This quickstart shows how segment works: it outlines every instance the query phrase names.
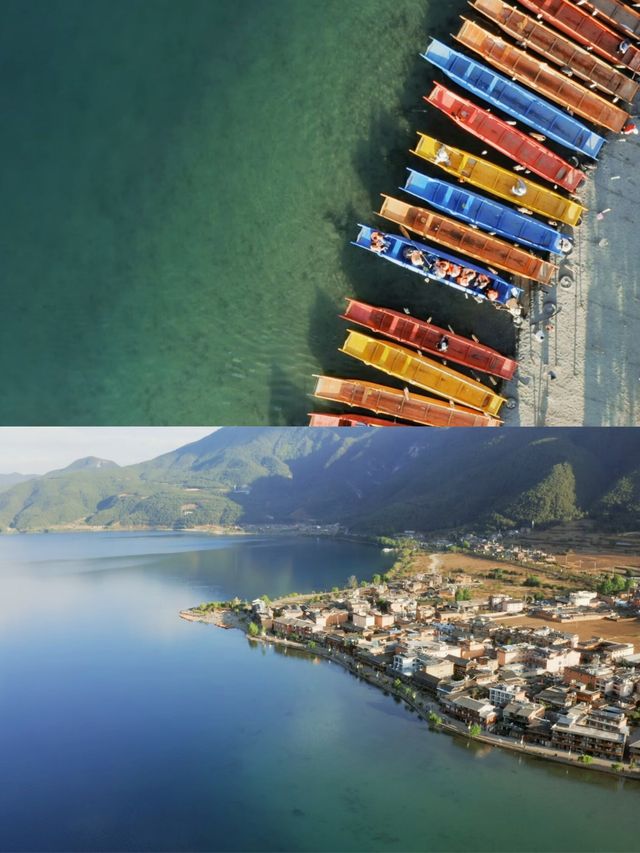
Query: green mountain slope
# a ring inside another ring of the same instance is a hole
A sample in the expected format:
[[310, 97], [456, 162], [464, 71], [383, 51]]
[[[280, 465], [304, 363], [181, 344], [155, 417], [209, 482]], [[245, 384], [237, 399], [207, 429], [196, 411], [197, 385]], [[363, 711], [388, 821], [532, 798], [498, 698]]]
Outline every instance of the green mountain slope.
[[634, 429], [607, 430], [609, 440], [602, 447], [602, 431], [585, 429], [469, 430], [432, 430], [420, 428], [369, 430], [311, 430], [307, 428], [223, 428], [194, 443], [144, 463], [121, 468], [103, 460], [81, 460], [68, 468], [15, 486], [0, 494], [0, 529], [32, 530], [70, 525], [192, 527], [197, 525], [294, 521], [339, 522], [356, 531], [386, 533], [407, 529], [434, 530], [465, 526], [485, 527], [570, 521], [588, 513], [609, 527], [634, 525], [640, 505], [640, 437]]

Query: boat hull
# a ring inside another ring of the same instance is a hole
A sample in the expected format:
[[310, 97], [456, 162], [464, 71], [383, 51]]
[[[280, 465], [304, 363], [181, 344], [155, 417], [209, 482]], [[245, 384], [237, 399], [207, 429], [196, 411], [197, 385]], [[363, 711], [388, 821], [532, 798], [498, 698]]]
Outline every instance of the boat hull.
[[433, 38], [422, 57], [437, 67], [453, 80], [467, 90], [535, 130], [562, 145], [596, 160], [605, 140], [584, 124], [522, 86], [495, 71]]
[[[514, 198], [511, 188], [514, 184], [514, 173], [493, 163], [456, 148], [444, 145], [435, 138], [419, 133], [419, 140], [412, 153], [455, 177], [499, 198], [513, 202]], [[526, 191], [521, 201], [525, 208], [552, 221], [559, 221], [571, 226], [577, 226], [585, 209], [578, 202], [566, 198], [539, 184], [534, 183], [525, 177], [522, 181]], [[447, 161], [443, 161], [437, 154], [441, 149], [445, 152]]]
[[639, 85], [627, 76], [611, 67], [607, 62], [563, 35], [501, 0], [472, 0], [471, 6], [497, 25], [506, 33], [525, 47], [530, 48], [562, 68], [567, 69], [578, 78], [593, 84], [603, 92], [632, 103], [638, 92]]
[[491, 65], [568, 110], [572, 114], [577, 114], [588, 121], [619, 134], [630, 117], [628, 113], [536, 57], [511, 45], [498, 36], [487, 31], [473, 21], [465, 20], [455, 38], [460, 44], [478, 53]]
[[566, 0], [518, 0], [523, 6], [578, 42], [591, 48], [600, 55], [618, 65], [625, 66], [634, 72], [640, 71], [640, 50], [632, 44], [621, 54], [619, 50], [622, 39], [618, 33], [608, 27], [581, 8]]
[[546, 180], [570, 192], [575, 192], [586, 181], [586, 175], [536, 140], [484, 109], [448, 89], [440, 84], [436, 83], [430, 95], [425, 97], [426, 101], [433, 105], [452, 119], [457, 125]]
[[514, 275], [519, 275], [546, 284], [550, 284], [557, 270], [556, 266], [539, 258], [525, 250], [452, 219], [388, 196], [383, 196], [383, 202], [379, 211], [379, 215], [425, 238], [471, 257], [476, 261], [498, 267]]
[[439, 400], [375, 383], [358, 380], [323, 376], [318, 375], [314, 395], [318, 398], [399, 418], [421, 426], [446, 427], [496, 427], [500, 425], [500, 420], [471, 409], [448, 404]]
[[[506, 357], [489, 347], [427, 322], [388, 308], [380, 308], [352, 299], [348, 299], [345, 311], [341, 316], [345, 320], [362, 326], [391, 338], [401, 343], [455, 363], [496, 376], [507, 381], [512, 379], [518, 366], [516, 361]], [[443, 352], [437, 348], [443, 338], [447, 339], [447, 350]]]
[[498, 294], [494, 304], [507, 306], [510, 310], [516, 310], [522, 290], [512, 285], [504, 279], [487, 269], [465, 261], [442, 250], [429, 247], [417, 241], [384, 232], [384, 238], [389, 247], [384, 252], [378, 253], [372, 249], [371, 240], [372, 234], [377, 230], [365, 225], [360, 225], [360, 230], [354, 244], [388, 261], [420, 275], [425, 279], [437, 282], [482, 300], [487, 300], [487, 296], [483, 290], [473, 286], [464, 286], [450, 276], [437, 277], [424, 267], [414, 265], [404, 257], [406, 252], [415, 249], [424, 254], [430, 264], [433, 258], [470, 269], [481, 275], [489, 278], [491, 288]]
[[602, 15], [606, 20], [608, 25], [616, 28], [625, 34], [634, 36], [636, 39], [640, 38], [640, 15], [635, 10], [619, 0], [586, 0], [585, 5], [593, 10], [594, 13]]
[[388, 374], [458, 404], [481, 411], [494, 417], [498, 415], [505, 399], [478, 382], [445, 366], [431, 360], [395, 343], [379, 340], [351, 329], [340, 351]]
[[559, 255], [565, 254], [567, 238], [558, 231], [530, 216], [518, 212], [512, 208], [465, 189], [435, 178], [431, 178], [409, 169], [409, 176], [403, 189], [438, 209], [470, 224], [538, 250]]
[[309, 413], [309, 426], [314, 427], [387, 427], [405, 426], [405, 424], [401, 424], [383, 419], [365, 415], [351, 414], [313, 413]]

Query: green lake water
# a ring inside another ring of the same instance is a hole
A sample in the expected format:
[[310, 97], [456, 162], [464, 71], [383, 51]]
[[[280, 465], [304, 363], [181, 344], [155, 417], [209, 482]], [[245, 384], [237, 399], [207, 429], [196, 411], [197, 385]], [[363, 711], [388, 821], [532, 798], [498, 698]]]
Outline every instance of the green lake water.
[[348, 294], [434, 318], [510, 352], [515, 340], [509, 317], [395, 268], [349, 246], [358, 221], [371, 221], [381, 192], [393, 192], [404, 178], [416, 129], [437, 130], [447, 124], [421, 111], [433, 74], [419, 55], [430, 32], [445, 37], [465, 7], [412, 0], [324, 0], [90, 0], [0, 0], [0, 101], [3, 119], [0, 149], [3, 304], [0, 313], [0, 359], [4, 367], [0, 421], [6, 424], [278, 424], [306, 422], [313, 373], [328, 372], [382, 379], [337, 352], [346, 328], [336, 316]]

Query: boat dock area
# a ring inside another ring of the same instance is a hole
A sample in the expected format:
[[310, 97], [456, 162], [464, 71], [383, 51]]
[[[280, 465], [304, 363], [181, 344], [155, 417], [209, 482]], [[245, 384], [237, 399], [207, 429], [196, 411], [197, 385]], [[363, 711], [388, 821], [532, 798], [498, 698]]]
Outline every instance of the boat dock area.
[[[409, 175], [398, 199], [385, 193], [373, 224], [361, 224], [352, 244], [397, 267], [399, 278], [409, 271], [434, 286], [510, 314], [517, 331], [517, 352], [498, 352], [472, 334], [464, 338], [437, 318], [414, 316], [410, 302], [404, 310], [411, 320], [384, 306], [384, 293], [372, 305], [351, 300], [341, 317], [365, 327], [374, 336], [350, 329], [340, 352], [387, 375], [381, 384], [352, 377], [318, 377], [314, 397], [364, 412], [313, 412], [310, 425], [362, 426], [405, 425], [623, 425], [637, 423], [640, 400], [640, 355], [633, 357], [640, 313], [640, 274], [625, 260], [638, 254], [634, 226], [639, 188], [634, 180], [638, 129], [634, 114], [639, 88], [640, 48], [633, 44], [640, 15], [616, 0], [519, 0], [519, 7], [502, 0], [468, 0], [477, 20], [461, 15], [455, 47], [432, 37], [420, 55], [433, 69], [432, 85], [425, 84], [426, 116], [444, 115], [468, 137], [471, 151], [449, 145], [445, 128], [434, 137], [427, 117], [406, 165]], [[510, 364], [506, 375], [478, 365]], [[616, 233], [615, 222], [629, 222]]]
[[517, 356], [519, 363], [518, 378], [502, 387], [504, 394], [517, 396], [518, 406], [504, 414], [505, 425], [540, 426], [623, 425], [638, 423], [640, 416], [640, 355], [638, 343], [640, 324], [640, 271], [629, 266], [629, 257], [639, 257], [637, 238], [638, 200], [640, 196], [640, 177], [634, 167], [638, 157], [637, 136], [611, 141], [602, 162], [587, 188], [584, 198], [589, 208], [582, 227], [576, 230], [575, 249], [561, 268], [561, 276], [570, 275], [569, 287], [558, 285], [545, 291], [530, 287], [526, 297], [529, 305], [527, 320], [520, 330]]

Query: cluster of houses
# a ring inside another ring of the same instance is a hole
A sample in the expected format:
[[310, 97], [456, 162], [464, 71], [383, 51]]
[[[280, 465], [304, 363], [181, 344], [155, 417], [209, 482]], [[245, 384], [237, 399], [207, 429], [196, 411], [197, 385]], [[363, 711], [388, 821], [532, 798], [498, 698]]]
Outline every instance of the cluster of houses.
[[252, 618], [263, 630], [279, 636], [305, 640], [349, 654], [362, 665], [404, 681], [437, 700], [446, 715], [525, 743], [545, 745], [555, 750], [596, 756], [614, 761], [640, 760], [640, 728], [635, 734], [630, 726], [640, 717], [640, 654], [636, 654], [633, 643], [609, 641], [597, 638], [582, 642], [577, 634], [551, 623], [537, 628], [509, 625], [509, 616], [565, 608], [578, 615], [610, 613], [611, 605], [590, 591], [571, 592], [562, 600], [534, 604], [495, 594], [481, 600], [444, 601], [443, 595], [468, 580], [458, 573], [452, 581], [435, 572], [340, 592], [317, 603], [285, 604], [275, 609], [261, 598], [252, 603]]

